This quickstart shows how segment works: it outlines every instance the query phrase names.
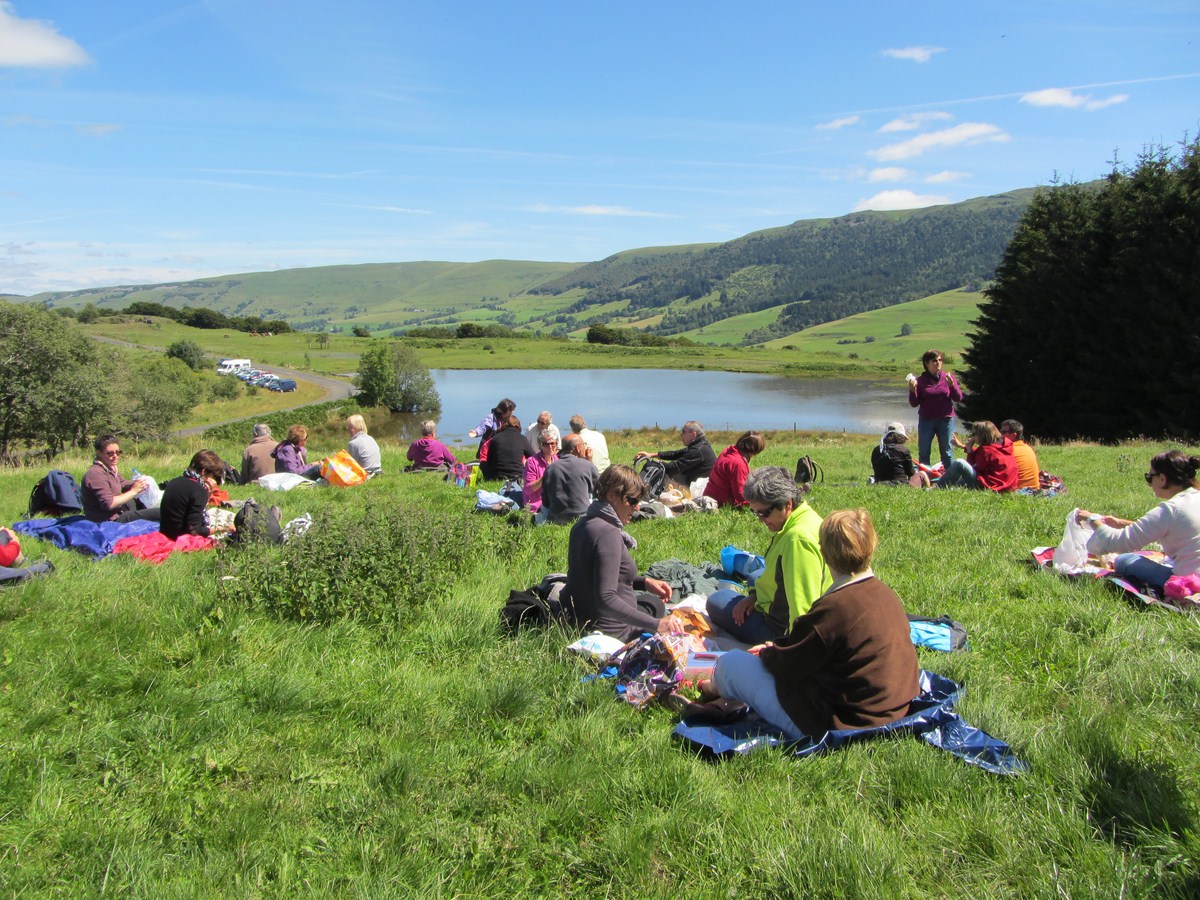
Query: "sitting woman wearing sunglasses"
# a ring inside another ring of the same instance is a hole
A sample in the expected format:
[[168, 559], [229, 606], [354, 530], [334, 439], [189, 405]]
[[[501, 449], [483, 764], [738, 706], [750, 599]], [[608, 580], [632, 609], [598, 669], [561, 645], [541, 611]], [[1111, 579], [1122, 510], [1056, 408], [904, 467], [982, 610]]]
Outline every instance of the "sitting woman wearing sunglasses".
[[678, 632], [682, 621], [666, 614], [665, 602], [671, 598], [672, 587], [664, 581], [640, 576], [629, 552], [637, 543], [624, 529], [647, 491], [646, 485], [635, 471], [626, 466], [614, 465], [601, 474], [596, 486], [597, 499], [592, 502], [586, 513], [572, 528], [569, 538], [567, 578], [562, 594], [563, 609], [576, 624], [627, 642], [643, 632]]
[[797, 617], [805, 613], [833, 580], [819, 549], [819, 534], [822, 518], [804, 499], [804, 493], [787, 470], [779, 467], [763, 467], [752, 472], [744, 484], [744, 496], [750, 509], [773, 535], [765, 556], [766, 567], [747, 596], [732, 590], [719, 590], [709, 597], [706, 610], [713, 622], [740, 640], [752, 644], [760, 644], [783, 635]]
[[[1193, 575], [1200, 571], [1200, 486], [1196, 475], [1200, 468], [1200, 457], [1187, 455], [1178, 449], [1156, 454], [1150, 461], [1150, 471], [1145, 474], [1145, 480], [1161, 503], [1135, 522], [1079, 509], [1076, 516], [1080, 524], [1089, 523], [1094, 532], [1088, 542], [1088, 551], [1094, 553], [1119, 553], [1113, 565], [1117, 574], [1162, 591], [1171, 575]], [[1146, 547], [1150, 542], [1159, 542], [1174, 566], [1160, 564], [1133, 551]]]

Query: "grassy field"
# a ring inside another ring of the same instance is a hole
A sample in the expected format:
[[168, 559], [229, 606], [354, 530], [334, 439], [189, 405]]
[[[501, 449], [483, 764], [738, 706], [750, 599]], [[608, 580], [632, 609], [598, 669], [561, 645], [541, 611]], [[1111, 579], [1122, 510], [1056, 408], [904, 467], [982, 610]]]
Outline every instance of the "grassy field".
[[[1153, 505], [1140, 475], [1156, 445], [1040, 447], [1042, 466], [1065, 477], [1071, 494], [1049, 500], [867, 487], [870, 438], [779, 434], [756, 463], [788, 465], [810, 452], [827, 470], [811, 501], [819, 512], [865, 505], [882, 533], [876, 569], [916, 614], [951, 615], [968, 626], [971, 650], [952, 655], [920, 650], [921, 664], [965, 684], [964, 718], [1010, 743], [1031, 768], [1023, 778], [992, 777], [910, 738], [881, 741], [798, 762], [775, 750], [713, 764], [674, 744], [667, 710], [632, 711], [563, 649], [570, 637], [559, 629], [504, 636], [496, 614], [508, 592], [565, 567], [567, 530], [529, 528], [471, 513], [468, 493], [431, 478], [400, 475], [404, 447], [384, 442], [385, 475], [360, 488], [267, 495], [258, 488], [232, 488], [318, 520], [306, 540], [278, 549], [188, 554], [154, 567], [124, 557], [95, 562], [28, 541], [27, 550], [55, 561], [55, 575], [0, 593], [0, 889], [6, 896], [206, 896], [1091, 897], [1194, 897], [1200, 889], [1200, 774], [1195, 763], [1200, 712], [1200, 620], [1131, 606], [1103, 583], [1058, 579], [1027, 564], [1029, 547], [1058, 543], [1067, 512], [1076, 505], [1133, 518]], [[714, 560], [727, 542], [762, 551], [769, 535], [752, 516], [731, 512], [632, 525], [639, 566], [661, 559]], [[0, 471], [0, 497], [11, 521], [19, 518], [36, 472]], [[165, 479], [181, 470], [191, 445], [172, 453], [127, 455], [124, 462]], [[614, 460], [673, 441], [667, 434], [609, 434]], [[55, 461], [80, 476], [86, 457]], [[316, 439], [314, 455], [339, 447], [332, 437]], [[233, 459], [241, 445], [214, 448]]]
[[[848, 358], [846, 354], [800, 352], [783, 348], [685, 347], [643, 348], [530, 338], [482, 339], [460, 340], [410, 339], [410, 344], [427, 367], [458, 369], [505, 368], [577, 369], [582, 368], [687, 368], [820, 376], [865, 377], [896, 373], [894, 367]], [[332, 375], [356, 371], [358, 357], [371, 339], [332, 335], [326, 348], [319, 348], [313, 334], [298, 333], [256, 337], [238, 332], [195, 329], [169, 321], [118, 323], [102, 322], [81, 327], [85, 332], [126, 341], [137, 346], [164, 347], [179, 339], [193, 340], [213, 356], [249, 358], [257, 365], [274, 365]]]
[[[884, 364], [895, 363], [901, 366], [918, 366], [922, 353], [931, 348], [941, 349], [948, 357], [960, 358], [968, 343], [966, 335], [973, 330], [971, 321], [977, 317], [979, 304], [985, 299], [981, 293], [955, 290], [902, 304], [849, 317], [768, 342], [763, 346], [781, 349], [791, 346], [803, 352], [832, 352], [845, 356], [856, 354], [858, 359]], [[900, 331], [905, 323], [911, 327], [911, 335], [901, 336]]]

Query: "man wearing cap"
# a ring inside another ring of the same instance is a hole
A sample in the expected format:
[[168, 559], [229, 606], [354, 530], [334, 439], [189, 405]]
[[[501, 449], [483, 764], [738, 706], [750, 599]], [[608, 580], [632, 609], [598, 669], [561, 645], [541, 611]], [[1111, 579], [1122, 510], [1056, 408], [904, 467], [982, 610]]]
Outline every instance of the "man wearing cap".
[[275, 461], [270, 454], [279, 443], [272, 438], [270, 425], [260, 423], [253, 426], [253, 439], [243, 452], [241, 471], [241, 484], [248, 484], [263, 476], [275, 472]]
[[927, 473], [916, 468], [913, 462], [910, 451], [906, 445], [908, 439], [904, 424], [893, 421], [886, 426], [878, 446], [873, 449], [871, 459], [875, 484], [889, 484], [894, 485], [909, 484], [915, 487], [929, 487], [930, 483]]

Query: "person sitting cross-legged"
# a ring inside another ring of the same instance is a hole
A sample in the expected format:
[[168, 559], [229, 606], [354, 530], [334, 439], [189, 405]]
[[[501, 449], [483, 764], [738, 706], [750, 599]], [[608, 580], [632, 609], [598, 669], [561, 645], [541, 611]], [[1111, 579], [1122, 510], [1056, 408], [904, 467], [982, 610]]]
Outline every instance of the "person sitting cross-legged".
[[805, 614], [796, 618], [784, 636], [749, 649], [728, 651], [718, 660], [712, 679], [701, 684], [702, 695], [743, 701], [792, 740], [817, 739], [831, 729], [858, 729], [885, 725], [907, 715], [910, 703], [919, 693], [919, 669], [906, 615], [898, 596], [873, 574], [870, 564], [878, 540], [869, 514], [863, 509], [832, 511], [820, 525], [820, 550], [833, 576], [833, 582]]

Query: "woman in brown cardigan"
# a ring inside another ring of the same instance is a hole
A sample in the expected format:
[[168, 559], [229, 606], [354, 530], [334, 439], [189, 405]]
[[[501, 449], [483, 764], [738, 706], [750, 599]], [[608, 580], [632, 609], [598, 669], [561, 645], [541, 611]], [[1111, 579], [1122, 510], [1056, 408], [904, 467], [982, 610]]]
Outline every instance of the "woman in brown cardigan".
[[866, 509], [835, 511], [826, 517], [819, 531], [820, 550], [832, 573], [833, 583], [805, 614], [798, 617], [784, 637], [744, 650], [723, 654], [716, 667], [713, 679], [702, 686], [707, 694], [742, 700], [793, 740], [822, 736], [827, 730], [864, 728], [887, 724], [907, 715], [909, 703], [919, 692], [918, 665], [905, 612], [897, 595], [873, 575], [870, 564], [878, 539]]

